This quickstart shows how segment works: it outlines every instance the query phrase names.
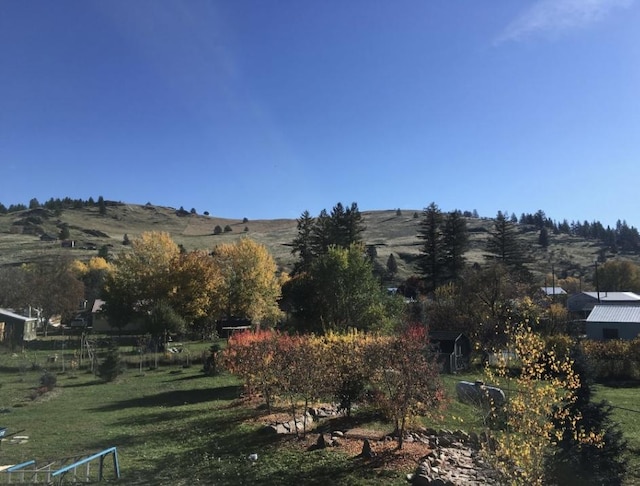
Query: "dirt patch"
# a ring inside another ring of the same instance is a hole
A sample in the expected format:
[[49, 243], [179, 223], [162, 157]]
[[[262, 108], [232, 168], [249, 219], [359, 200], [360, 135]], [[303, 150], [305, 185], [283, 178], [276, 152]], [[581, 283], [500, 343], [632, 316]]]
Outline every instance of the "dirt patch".
[[[397, 442], [393, 440], [376, 440], [368, 439], [374, 456], [370, 458], [361, 457], [364, 439], [360, 438], [349, 437], [349, 432], [343, 437], [336, 439], [335, 449], [375, 469], [395, 470], [402, 472], [410, 472], [432, 451], [427, 444], [416, 442], [404, 443], [401, 450], [397, 450]], [[318, 438], [318, 433], [311, 433], [298, 443], [302, 450], [308, 450], [314, 446]], [[380, 432], [364, 429], [353, 429], [363, 436], [380, 436]]]

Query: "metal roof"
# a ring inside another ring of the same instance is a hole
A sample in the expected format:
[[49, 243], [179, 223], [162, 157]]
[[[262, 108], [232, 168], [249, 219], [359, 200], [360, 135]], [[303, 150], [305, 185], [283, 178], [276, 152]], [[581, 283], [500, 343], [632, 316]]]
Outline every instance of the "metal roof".
[[34, 317], [27, 317], [5, 309], [0, 308], [0, 316], [4, 316], [19, 320], [25, 321], [34, 321], [38, 319]]
[[640, 295], [636, 294], [632, 292], [611, 292], [602, 291], [598, 292], [584, 292], [582, 293], [597, 300], [599, 295], [600, 301], [640, 301]]
[[640, 307], [636, 306], [625, 306], [603, 305], [596, 305], [587, 318], [587, 322], [600, 322], [623, 323], [640, 323]]
[[560, 287], [555, 287], [552, 286], [548, 287], [541, 287], [542, 292], [549, 296], [556, 295], [566, 295], [567, 293], [565, 290]]

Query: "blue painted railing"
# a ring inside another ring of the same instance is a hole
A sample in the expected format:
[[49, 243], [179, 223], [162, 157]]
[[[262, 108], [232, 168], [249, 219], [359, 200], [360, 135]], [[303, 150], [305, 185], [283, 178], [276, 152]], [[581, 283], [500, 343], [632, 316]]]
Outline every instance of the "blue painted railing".
[[112, 447], [77, 461], [69, 465], [57, 470], [51, 474], [51, 478], [63, 477], [68, 471], [74, 471], [74, 476], [76, 470], [78, 467], [86, 464], [88, 470], [89, 463], [99, 458], [99, 475], [98, 480], [101, 481], [104, 476], [104, 458], [110, 454], [113, 454], [114, 473], [116, 478], [120, 479], [120, 473], [116, 447]]
[[[78, 459], [72, 459], [73, 462], [60, 468], [60, 461], [54, 461], [42, 466], [38, 467], [35, 460], [32, 460], [17, 464], [0, 471], [0, 483], [4, 484], [9, 483], [18, 483], [26, 481], [35, 484], [42, 482], [48, 484], [57, 482], [61, 484], [68, 473], [73, 473], [73, 481], [82, 481], [78, 474], [78, 468], [85, 465], [84, 480], [90, 480], [90, 467], [93, 462], [99, 460], [99, 465], [97, 481], [102, 481], [104, 478], [104, 464], [105, 458], [111, 454], [113, 455], [113, 467], [115, 479], [120, 479], [120, 471], [116, 447], [111, 447], [100, 452]], [[69, 460], [62, 460], [63, 463]], [[39, 480], [43, 477], [43, 481]], [[95, 481], [95, 475], [93, 479]]]

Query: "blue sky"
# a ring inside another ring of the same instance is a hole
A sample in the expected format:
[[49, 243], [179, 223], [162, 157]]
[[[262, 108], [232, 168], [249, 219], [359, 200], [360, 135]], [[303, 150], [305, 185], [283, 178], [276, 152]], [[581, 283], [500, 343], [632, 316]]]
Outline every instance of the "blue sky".
[[494, 216], [498, 210], [519, 214], [543, 209], [553, 219], [597, 220], [613, 226], [618, 218], [640, 227], [638, 184], [640, 176], [640, 0], [432, 1], [325, 0], [220, 1], [110, 0], [4, 0], [0, 7], [0, 201], [6, 205], [53, 197], [97, 198], [181, 207], [224, 217], [294, 218], [307, 209], [314, 214], [337, 203], [357, 202], [361, 210], [405, 208], [421, 209], [433, 201], [443, 209], [477, 210], [482, 216]]

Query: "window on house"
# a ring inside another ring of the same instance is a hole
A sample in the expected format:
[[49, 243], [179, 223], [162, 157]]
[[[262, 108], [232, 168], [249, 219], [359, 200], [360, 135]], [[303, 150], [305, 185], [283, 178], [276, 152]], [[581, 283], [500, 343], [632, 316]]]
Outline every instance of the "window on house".
[[619, 337], [618, 329], [607, 328], [603, 328], [602, 335], [603, 333], [603, 339], [607, 340], [614, 339], [618, 339]]

